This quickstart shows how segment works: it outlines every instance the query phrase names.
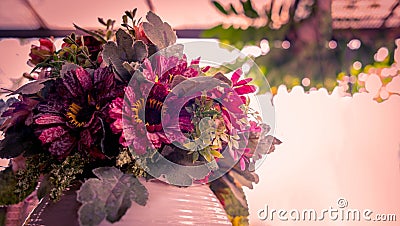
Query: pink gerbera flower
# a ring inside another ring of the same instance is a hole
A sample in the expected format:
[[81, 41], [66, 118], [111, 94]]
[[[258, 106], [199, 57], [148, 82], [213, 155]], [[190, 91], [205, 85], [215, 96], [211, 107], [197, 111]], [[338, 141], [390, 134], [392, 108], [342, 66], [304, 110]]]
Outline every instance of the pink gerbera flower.
[[[115, 99], [111, 105], [109, 116], [115, 120], [111, 126], [114, 133], [121, 133], [121, 143], [125, 146], [132, 147], [137, 154], [142, 154], [146, 153], [147, 147], [161, 148], [163, 144], [169, 144], [179, 138], [180, 132], [187, 132], [193, 129], [190, 116], [183, 108], [179, 115], [179, 122], [175, 126], [168, 117], [168, 114], [163, 114], [162, 109], [173, 109], [173, 106], [165, 106], [164, 101], [171, 91], [171, 86], [175, 76], [182, 76], [186, 78], [199, 76], [198, 59], [194, 60], [189, 66], [185, 55], [182, 59], [173, 56], [168, 58], [164, 56], [155, 56], [153, 64], [146, 58], [143, 63], [143, 75], [147, 80], [141, 83], [133, 82], [125, 89], [125, 99], [119, 98]], [[143, 96], [144, 90], [149, 92]], [[162, 116], [164, 117], [162, 123]], [[165, 129], [167, 129], [167, 135]]]

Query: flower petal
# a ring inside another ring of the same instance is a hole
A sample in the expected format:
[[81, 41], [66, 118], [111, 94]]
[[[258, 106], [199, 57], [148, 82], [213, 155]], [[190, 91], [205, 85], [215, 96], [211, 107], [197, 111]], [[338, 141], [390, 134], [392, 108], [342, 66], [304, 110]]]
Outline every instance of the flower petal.
[[252, 81], [254, 79], [250, 78], [246, 78], [244, 79], [243, 79], [239, 81], [234, 85], [236, 86], [245, 85]]
[[35, 120], [36, 125], [37, 124], [43, 125], [50, 124], [54, 124], [65, 123], [65, 121], [62, 117], [55, 115], [48, 114], [44, 114]]
[[203, 68], [200, 70], [204, 73], [208, 71], [211, 67], [212, 66], [207, 66]]
[[242, 171], [244, 171], [246, 167], [246, 164], [244, 158], [243, 157], [239, 159], [241, 160], [239, 161], [240, 163], [240, 167]]
[[[90, 74], [84, 69], [80, 67], [81, 68], [77, 68], [75, 72], [76, 72], [76, 76], [79, 81], [81, 86], [82, 86], [83, 90], [88, 90], [92, 88], [92, 80]], [[97, 69], [96, 71], [98, 71]]]
[[232, 75], [231, 79], [233, 83], [233, 86], [235, 86], [238, 81], [240, 77], [243, 73], [241, 69], [240, 68], [236, 70]]
[[82, 95], [83, 91], [79, 81], [76, 77], [75, 71], [69, 71], [65, 73], [62, 81], [64, 85], [72, 95], [72, 96], [77, 97], [81, 95]]
[[61, 126], [56, 126], [58, 127], [53, 127], [43, 130], [39, 137], [38, 137], [41, 141], [44, 144], [52, 142], [57, 139], [58, 139], [63, 135], [67, 133], [67, 131]]
[[145, 58], [142, 64], [143, 70], [143, 74], [148, 80], [153, 81], [155, 80], [156, 76], [154, 72], [150, 61], [146, 58], [146, 60]]
[[66, 157], [71, 151], [74, 145], [75, 141], [75, 140], [70, 134], [66, 133], [58, 139], [56, 140], [50, 145], [49, 150], [50, 153], [56, 156], [62, 157]]
[[196, 58], [191, 61], [191, 65], [198, 65], [200, 63], [200, 59], [202, 58], [199, 57], [197, 58]]
[[256, 91], [256, 87], [253, 85], [244, 85], [237, 88], [234, 88], [234, 89], [238, 96], [239, 95], [240, 95], [252, 93]]

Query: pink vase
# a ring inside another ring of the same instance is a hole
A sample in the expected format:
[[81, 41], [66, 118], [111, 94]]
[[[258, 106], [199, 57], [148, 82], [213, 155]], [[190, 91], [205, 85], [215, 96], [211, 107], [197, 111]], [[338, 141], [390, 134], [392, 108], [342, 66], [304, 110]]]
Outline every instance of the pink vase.
[[[99, 225], [104, 226], [110, 226], [155, 225], [205, 225], [209, 226], [216, 225], [232, 225], [219, 201], [207, 185], [197, 185], [186, 188], [182, 188], [170, 185], [160, 182], [143, 182], [149, 193], [149, 198], [146, 206], [141, 206], [134, 203], [121, 220], [112, 224], [105, 220]], [[79, 204], [76, 200], [76, 190], [70, 189], [62, 198], [59, 202], [55, 203], [48, 202], [47, 199], [43, 199], [39, 206], [34, 210], [25, 225], [68, 226], [79, 225], [77, 219], [77, 211], [79, 208]]]

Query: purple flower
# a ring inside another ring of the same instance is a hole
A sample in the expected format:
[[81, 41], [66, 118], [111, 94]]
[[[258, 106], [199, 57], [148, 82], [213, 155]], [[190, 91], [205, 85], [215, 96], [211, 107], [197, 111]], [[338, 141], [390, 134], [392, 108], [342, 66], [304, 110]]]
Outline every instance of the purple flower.
[[109, 106], [112, 100], [121, 94], [118, 90], [114, 80], [114, 75], [109, 68], [97, 68], [92, 75], [89, 71], [82, 68], [77, 68], [66, 73], [60, 78], [56, 80], [55, 84], [50, 91], [46, 100], [38, 104], [36, 109], [37, 113], [34, 118], [35, 128], [35, 132], [45, 148], [52, 154], [60, 158], [64, 158], [72, 151], [78, 151], [96, 158], [102, 158], [106, 157], [100, 152], [104, 152], [103, 148], [105, 137], [110, 129], [107, 123]]
[[19, 101], [15, 101], [11, 104], [7, 110], [3, 112], [1, 116], [4, 120], [1, 125], [0, 130], [4, 131], [13, 126], [17, 124], [21, 124], [22, 123], [28, 125], [32, 124], [32, 111], [39, 101], [30, 98], [23, 95], [19, 95]]

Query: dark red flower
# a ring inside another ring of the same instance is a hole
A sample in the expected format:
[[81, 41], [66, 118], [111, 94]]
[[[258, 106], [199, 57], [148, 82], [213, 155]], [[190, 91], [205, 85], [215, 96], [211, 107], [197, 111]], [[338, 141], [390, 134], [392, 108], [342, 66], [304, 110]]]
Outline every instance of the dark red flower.
[[30, 60], [29, 58], [28, 64], [32, 66], [35, 66], [40, 63], [50, 56], [52, 56], [56, 50], [55, 46], [51, 40], [47, 39], [39, 39], [40, 44], [39, 46], [33, 45], [31, 46], [31, 50], [29, 55], [31, 58]]
[[72, 151], [78, 151], [89, 155], [94, 158], [99, 158], [104, 157], [104, 142], [107, 137], [107, 131], [111, 131], [107, 123], [109, 106], [112, 100], [121, 94], [114, 81], [114, 75], [109, 68], [98, 68], [91, 75], [89, 71], [81, 68], [64, 73], [62, 78], [57, 79], [55, 85], [48, 95], [47, 99], [39, 104], [36, 109], [37, 113], [34, 119], [34, 123], [36, 124], [35, 131], [44, 146], [52, 154], [61, 158], [65, 157]]
[[136, 26], [134, 26], [135, 36], [136, 40], [140, 40], [144, 42], [146, 44], [152, 44], [145, 34], [143, 27], [143, 23], [140, 23]]

